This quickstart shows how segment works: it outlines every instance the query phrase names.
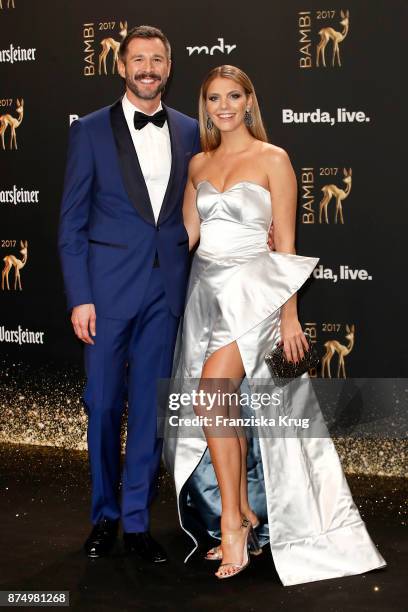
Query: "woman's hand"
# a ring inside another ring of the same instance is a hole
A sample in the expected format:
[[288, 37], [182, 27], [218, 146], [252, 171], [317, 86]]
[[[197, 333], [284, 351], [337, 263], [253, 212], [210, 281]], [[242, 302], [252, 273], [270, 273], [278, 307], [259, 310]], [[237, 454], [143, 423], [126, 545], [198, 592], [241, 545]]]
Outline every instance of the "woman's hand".
[[202, 162], [202, 153], [196, 155], [190, 160], [188, 176], [184, 193], [183, 208], [183, 219], [184, 225], [189, 237], [189, 251], [192, 250], [199, 240], [200, 236], [200, 219], [196, 204], [197, 193], [194, 184], [192, 177]]
[[273, 220], [272, 222], [269, 229], [268, 236], [267, 244], [270, 250], [273, 251], [275, 250], [274, 233], [273, 224]]
[[287, 319], [283, 318], [282, 317], [280, 326], [281, 334], [281, 342], [284, 346], [284, 353], [288, 362], [297, 362], [304, 358], [305, 351], [309, 351], [309, 346], [300, 324], [299, 320], [295, 317], [291, 317]]

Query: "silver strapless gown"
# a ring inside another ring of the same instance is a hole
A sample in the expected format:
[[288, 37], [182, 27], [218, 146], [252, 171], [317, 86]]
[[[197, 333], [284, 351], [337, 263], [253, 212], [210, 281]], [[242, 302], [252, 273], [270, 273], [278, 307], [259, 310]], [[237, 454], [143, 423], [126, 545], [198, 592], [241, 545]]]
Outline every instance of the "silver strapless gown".
[[[247, 181], [241, 181], [222, 193], [206, 180], [197, 185], [197, 206], [201, 220], [200, 244], [193, 258], [184, 316], [179, 328], [173, 368], [173, 391], [183, 392], [183, 380], [200, 378], [203, 364], [213, 352], [233, 341], [237, 341], [250, 389], [252, 380], [271, 380], [263, 355], [280, 339], [280, 308], [307, 280], [319, 259], [270, 251], [266, 243], [272, 215], [270, 192], [257, 184]], [[387, 565], [369, 536], [349, 490], [336, 449], [329, 435], [320, 433], [318, 437], [257, 436], [249, 438], [248, 469], [249, 504], [261, 519], [260, 538], [263, 544], [269, 542], [277, 573], [285, 586], [362, 573]], [[167, 430], [164, 444], [164, 461], [175, 482], [180, 524], [194, 542], [194, 547], [187, 559], [196, 549], [203, 530], [219, 539], [220, 496], [204, 433], [190, 437]], [[296, 412], [303, 404], [319, 423], [319, 433], [324, 429], [323, 418], [308, 375], [304, 373], [291, 401]], [[181, 416], [194, 416], [190, 408], [184, 408]]]

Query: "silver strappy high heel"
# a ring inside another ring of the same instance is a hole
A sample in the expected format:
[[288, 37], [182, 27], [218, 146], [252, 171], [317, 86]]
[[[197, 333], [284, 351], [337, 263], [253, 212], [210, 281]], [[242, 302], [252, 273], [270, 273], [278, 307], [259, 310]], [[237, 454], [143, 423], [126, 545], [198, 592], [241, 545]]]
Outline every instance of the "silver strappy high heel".
[[[248, 553], [248, 537], [253, 528], [249, 520], [245, 517], [243, 517], [240, 529], [233, 533], [222, 534], [223, 539], [232, 543], [239, 537], [241, 529], [245, 529], [246, 533], [245, 536], [241, 563], [232, 562], [226, 563], [221, 563], [215, 575], [218, 579], [224, 579], [232, 577], [243, 571], [250, 564], [250, 557]], [[231, 568], [231, 571], [227, 571], [224, 573], [219, 573], [222, 568]]]
[[[254, 525], [252, 525], [252, 529], [248, 537], [248, 550], [251, 556], [256, 556], [261, 555], [263, 551], [258, 538], [255, 530], [259, 527], [260, 523], [259, 521]], [[222, 553], [221, 544], [208, 550], [204, 558], [207, 560], [212, 561], [222, 560]]]

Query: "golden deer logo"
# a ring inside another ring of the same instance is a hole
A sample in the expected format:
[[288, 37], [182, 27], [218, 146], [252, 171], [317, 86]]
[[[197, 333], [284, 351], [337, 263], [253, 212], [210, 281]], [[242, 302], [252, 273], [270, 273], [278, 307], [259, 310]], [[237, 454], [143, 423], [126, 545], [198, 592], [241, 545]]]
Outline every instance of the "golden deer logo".
[[22, 98], [20, 102], [17, 98], [16, 103], [16, 111], [19, 117], [13, 117], [12, 115], [8, 114], [0, 116], [0, 132], [3, 150], [5, 150], [5, 143], [4, 136], [6, 130], [9, 126], [11, 130], [10, 143], [10, 151], [13, 147], [14, 142], [14, 148], [17, 149], [17, 145], [16, 130], [21, 124], [23, 119], [24, 111], [24, 101]]
[[26, 265], [28, 253], [28, 240], [24, 241], [20, 241], [20, 252], [24, 258], [19, 259], [13, 255], [7, 255], [3, 258], [4, 266], [2, 272], [2, 290], [4, 290], [6, 285], [7, 289], [10, 290], [9, 281], [9, 274], [12, 267], [14, 267], [14, 290], [16, 290], [18, 285], [20, 290], [22, 290], [21, 279], [20, 274], [20, 270]]
[[348, 342], [347, 346], [342, 344], [336, 340], [330, 340], [325, 343], [326, 352], [322, 358], [322, 378], [325, 378], [325, 371], [327, 371], [327, 377], [331, 378], [330, 362], [336, 352], [338, 355], [338, 361], [337, 378], [340, 378], [340, 372], [343, 371], [343, 378], [346, 378], [344, 358], [354, 349], [355, 326], [354, 324], [350, 326], [346, 324], [346, 331], [347, 333], [345, 337]]
[[324, 210], [325, 223], [329, 223], [327, 209], [330, 202], [333, 197], [336, 199], [335, 224], [339, 215], [340, 221], [344, 225], [344, 221], [342, 207], [342, 201], [348, 197], [351, 191], [352, 183], [352, 169], [347, 170], [343, 167], [343, 172], [344, 176], [343, 181], [346, 184], [345, 189], [342, 189], [334, 184], [330, 184], [322, 186], [323, 197], [319, 205], [319, 223], [322, 223], [322, 214]]
[[[112, 49], [113, 55], [112, 74], [114, 74], [118, 59], [118, 54], [121, 41], [117, 41], [110, 37], [102, 40], [101, 42], [102, 50], [99, 56], [99, 75], [101, 75], [102, 63], [104, 70], [104, 74], [107, 75], [106, 58]], [[125, 23], [120, 22], [120, 30], [119, 34], [122, 40], [126, 37], [128, 28], [127, 21], [123, 22]]]
[[[7, 9], [8, 7], [9, 9], [11, 4], [11, 8], [16, 8], [15, 7], [14, 0], [7, 0]], [[2, 0], [0, 0], [0, 9], [4, 9], [3, 8]]]
[[343, 29], [341, 32], [335, 30], [331, 27], [322, 28], [318, 33], [320, 37], [320, 41], [317, 45], [317, 50], [316, 65], [319, 66], [319, 58], [321, 55], [323, 66], [326, 67], [325, 56], [325, 48], [331, 39], [333, 44], [332, 65], [334, 68], [335, 62], [335, 58], [337, 57], [338, 66], [341, 66], [339, 47], [339, 43], [343, 41], [347, 35], [349, 30], [349, 10], [347, 10], [345, 14], [341, 9], [341, 15], [342, 19], [339, 24], [343, 26]]

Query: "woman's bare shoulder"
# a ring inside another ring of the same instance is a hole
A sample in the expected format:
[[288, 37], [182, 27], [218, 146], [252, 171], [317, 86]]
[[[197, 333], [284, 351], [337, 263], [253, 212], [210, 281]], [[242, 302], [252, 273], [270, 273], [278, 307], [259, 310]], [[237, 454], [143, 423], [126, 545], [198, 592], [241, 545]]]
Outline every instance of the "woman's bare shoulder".
[[281, 166], [279, 165], [290, 163], [290, 159], [288, 154], [286, 150], [276, 145], [270, 143], [266, 143], [262, 142], [260, 145], [260, 154], [262, 159], [269, 165], [272, 163], [274, 165]]
[[204, 163], [209, 159], [210, 153], [206, 152], [199, 152], [192, 157], [190, 161], [190, 166], [194, 166], [192, 167], [198, 166]]
[[200, 152], [192, 157], [189, 163], [189, 173], [191, 178], [195, 183], [195, 179], [203, 169], [205, 165], [209, 161], [210, 157], [210, 153], [204, 152]]

